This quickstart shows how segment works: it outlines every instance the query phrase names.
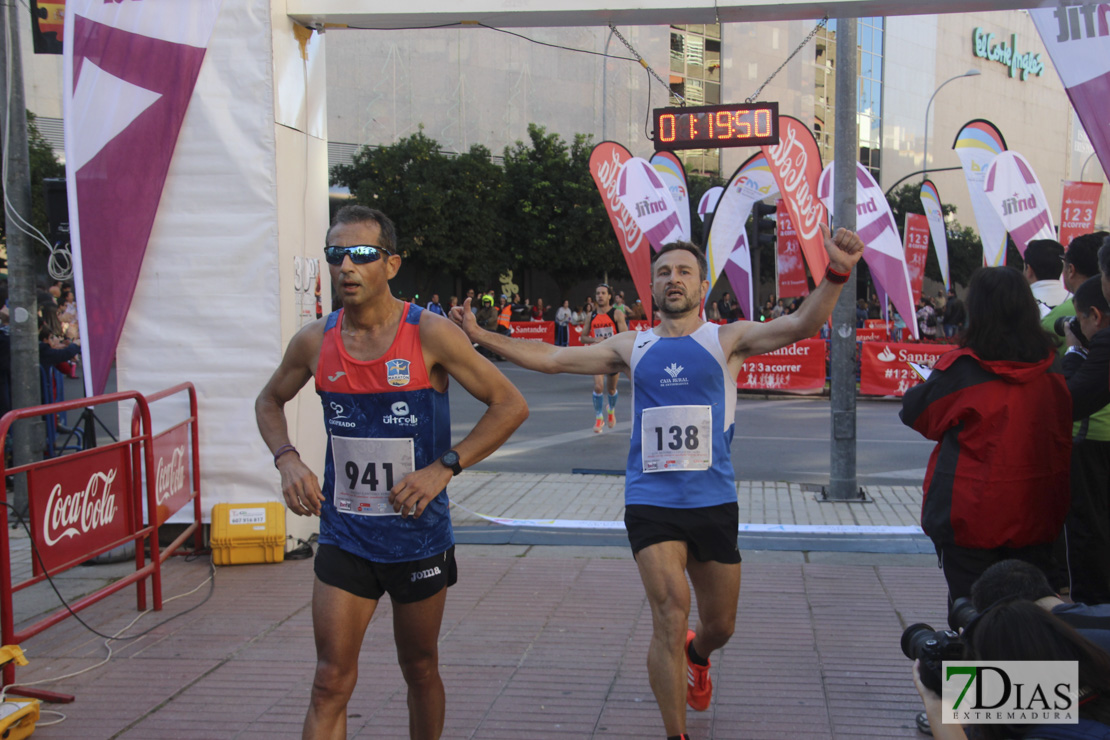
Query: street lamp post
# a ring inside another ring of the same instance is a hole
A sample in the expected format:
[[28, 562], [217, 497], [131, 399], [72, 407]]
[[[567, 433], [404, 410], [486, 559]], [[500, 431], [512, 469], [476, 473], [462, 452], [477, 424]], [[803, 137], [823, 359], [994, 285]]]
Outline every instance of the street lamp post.
[[1081, 169], [1080, 181], [1084, 181], [1085, 177], [1085, 170], [1087, 165], [1095, 155], [1095, 152], [1092, 152], [1085, 160], [1083, 165]]
[[981, 74], [979, 70], [973, 68], [962, 74], [948, 79], [935, 89], [927, 104], [925, 120], [924, 151], [923, 164], [922, 168], [923, 180], [927, 179], [928, 163], [927, 159], [928, 143], [929, 114], [933, 100], [938, 92], [946, 85], [955, 80], [960, 78], [977, 76]]

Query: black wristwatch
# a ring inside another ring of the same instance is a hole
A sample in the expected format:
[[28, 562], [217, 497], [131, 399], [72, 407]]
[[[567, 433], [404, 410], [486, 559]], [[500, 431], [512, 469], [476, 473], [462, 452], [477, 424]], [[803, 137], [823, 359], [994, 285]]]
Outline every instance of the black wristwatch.
[[452, 470], [453, 475], [458, 475], [462, 470], [458, 453], [452, 449], [444, 453], [438, 460], [446, 467]]

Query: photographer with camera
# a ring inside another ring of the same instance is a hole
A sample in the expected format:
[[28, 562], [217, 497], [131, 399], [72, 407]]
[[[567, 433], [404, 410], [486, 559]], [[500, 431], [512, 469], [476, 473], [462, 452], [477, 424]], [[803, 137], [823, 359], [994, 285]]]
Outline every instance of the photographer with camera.
[[1045, 574], [1036, 567], [1022, 561], [1010, 559], [996, 563], [986, 570], [973, 586], [970, 600], [960, 600], [953, 608], [953, 613], [960, 613], [961, 624], [966, 625], [980, 611], [986, 611], [992, 604], [1008, 598], [1016, 598], [1031, 602], [1055, 615], [1078, 631], [1083, 636], [1110, 654], [1110, 604], [1089, 605], [1077, 602], [1066, 602], [1052, 589]]
[[1015, 598], [1009, 598], [992, 604], [968, 623], [964, 632], [956, 641], [962, 644], [962, 659], [990, 662], [1009, 661], [1076, 661], [1078, 665], [1078, 724], [997, 725], [973, 724], [968, 732], [959, 724], [946, 724], [939, 690], [941, 660], [957, 660], [949, 654], [938, 660], [926, 625], [913, 625], [903, 637], [903, 648], [908, 656], [914, 658], [913, 681], [924, 704], [933, 736], [942, 740], [965, 740], [969, 737], [990, 740], [1062, 740], [1088, 738], [1093, 740], [1110, 738], [1110, 656], [1058, 617], [1031, 602]]

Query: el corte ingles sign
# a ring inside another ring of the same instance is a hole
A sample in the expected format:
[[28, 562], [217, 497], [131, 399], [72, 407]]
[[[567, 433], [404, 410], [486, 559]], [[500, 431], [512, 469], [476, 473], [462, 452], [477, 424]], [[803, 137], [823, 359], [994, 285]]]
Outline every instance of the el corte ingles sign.
[[1004, 64], [1008, 69], [1010, 77], [1017, 77], [1020, 72], [1020, 79], [1024, 80], [1031, 74], [1039, 76], [1043, 73], [1044, 64], [1039, 53], [1018, 53], [1016, 34], [1011, 34], [1009, 42], [1005, 41], [996, 42], [996, 34], [988, 33], [981, 28], [975, 28], [973, 34], [973, 48], [975, 56]]

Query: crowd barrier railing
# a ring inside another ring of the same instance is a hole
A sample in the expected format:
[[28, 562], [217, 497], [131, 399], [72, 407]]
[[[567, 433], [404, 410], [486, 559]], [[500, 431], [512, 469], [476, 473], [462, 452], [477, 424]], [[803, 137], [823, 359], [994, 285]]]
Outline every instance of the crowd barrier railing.
[[[192, 535], [198, 549], [202, 546], [197, 398], [192, 383], [184, 383], [148, 396], [128, 391], [14, 410], [0, 418], [0, 445], [4, 445], [14, 423], [22, 419], [112, 404], [133, 403], [131, 437], [74, 453], [10, 467], [0, 457], [0, 476], [26, 476], [32, 568], [30, 577], [13, 584], [7, 486], [0, 494], [0, 615], [0, 645], [19, 644], [132, 584], [136, 589], [136, 610], [146, 611], [146, 578], [151, 578], [152, 610], [162, 609], [161, 564]], [[13, 613], [14, 594], [130, 542], [135, 546], [135, 571], [17, 630]], [[189, 393], [189, 416], [153, 436], [149, 403], [183, 392]], [[158, 527], [190, 501], [194, 507], [194, 522], [166, 549], [159, 546]], [[73, 701], [73, 696], [14, 686], [8, 692], [58, 703]], [[15, 684], [15, 662], [9, 662], [1, 669], [5, 686]]]

